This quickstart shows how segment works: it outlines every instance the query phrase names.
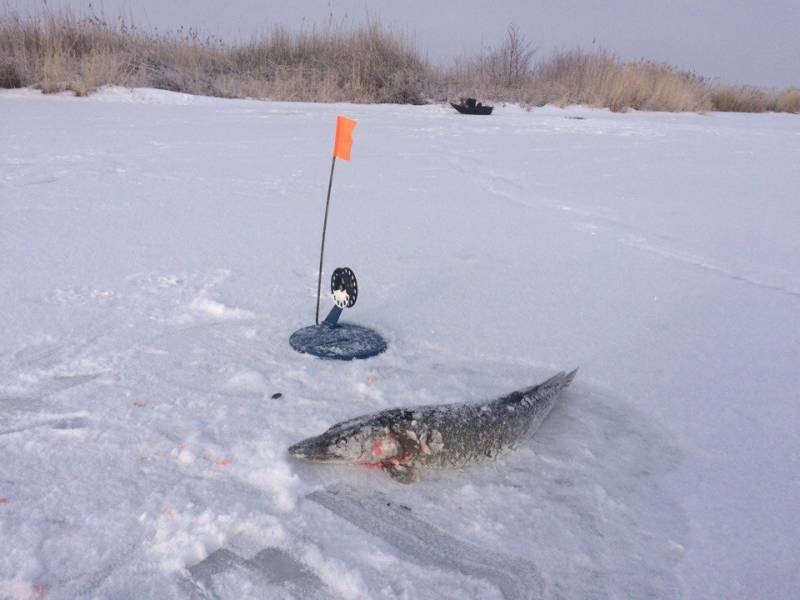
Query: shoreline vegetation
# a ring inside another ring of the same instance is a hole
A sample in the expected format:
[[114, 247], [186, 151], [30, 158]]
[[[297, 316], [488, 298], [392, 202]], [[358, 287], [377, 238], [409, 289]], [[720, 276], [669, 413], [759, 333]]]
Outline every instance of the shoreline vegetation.
[[418, 50], [410, 36], [389, 29], [376, 19], [357, 26], [294, 31], [281, 27], [245, 42], [232, 44], [189, 28], [170, 32], [144, 31], [122, 20], [110, 23], [95, 15], [77, 17], [68, 12], [46, 13], [24, 17], [9, 12], [0, 15], [0, 88], [34, 87], [47, 94], [68, 91], [84, 97], [102, 86], [149, 87], [206, 96], [294, 101], [416, 104], [437, 103], [468, 96], [496, 103], [513, 102], [529, 108], [550, 104], [561, 106], [580, 104], [623, 112], [631, 109], [676, 112], [738, 111], [800, 113], [800, 89], [776, 90], [720, 84], [699, 75], [647, 60], [625, 61], [604, 50], [567, 50], [540, 57], [534, 44], [512, 23], [497, 44], [474, 54], [459, 57], [447, 65], [434, 65]]

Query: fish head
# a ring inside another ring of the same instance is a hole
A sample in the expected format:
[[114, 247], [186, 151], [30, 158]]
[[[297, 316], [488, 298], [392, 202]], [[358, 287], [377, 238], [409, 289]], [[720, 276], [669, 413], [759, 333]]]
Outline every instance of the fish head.
[[401, 456], [402, 448], [393, 432], [388, 427], [367, 423], [357, 420], [338, 423], [320, 435], [306, 439], [289, 447], [288, 452], [293, 456], [300, 459], [321, 462], [375, 464]]

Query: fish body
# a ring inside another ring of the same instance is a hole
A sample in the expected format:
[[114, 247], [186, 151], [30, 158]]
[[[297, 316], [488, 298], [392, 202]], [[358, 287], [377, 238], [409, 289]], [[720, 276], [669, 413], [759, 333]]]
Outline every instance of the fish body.
[[560, 391], [569, 385], [578, 369], [566, 374], [562, 372], [535, 386], [514, 392], [492, 401], [476, 403], [458, 403], [408, 408], [394, 408], [348, 420], [334, 425], [321, 435], [299, 442], [289, 448], [289, 453], [298, 458], [315, 461], [356, 464], [381, 467], [396, 481], [409, 484], [415, 480], [417, 467], [460, 467], [494, 459], [512, 449], [521, 441], [536, 431], [549, 413]]

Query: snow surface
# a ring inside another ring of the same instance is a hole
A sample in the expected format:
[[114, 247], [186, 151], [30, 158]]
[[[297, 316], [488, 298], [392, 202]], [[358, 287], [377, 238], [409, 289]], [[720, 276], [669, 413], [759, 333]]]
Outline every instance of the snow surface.
[[[800, 589], [800, 201], [800, 119], [790, 115], [611, 113], [602, 110], [498, 107], [491, 118], [463, 117], [444, 107], [321, 105], [209, 99], [158, 91], [108, 88], [85, 100], [24, 90], [0, 92], [0, 598], [790, 598]], [[415, 486], [399, 486], [377, 470], [304, 464], [287, 457], [286, 447], [343, 419], [385, 408], [492, 398], [578, 365], [578, 377], [532, 441], [498, 462], [462, 470], [424, 471]], [[343, 318], [376, 328], [390, 340], [387, 353], [367, 361], [329, 363], [296, 353], [288, 345], [289, 334], [313, 321], [317, 257], [335, 114], [358, 118], [352, 162], [337, 165], [324, 269], [351, 266], [360, 280], [360, 303]]]

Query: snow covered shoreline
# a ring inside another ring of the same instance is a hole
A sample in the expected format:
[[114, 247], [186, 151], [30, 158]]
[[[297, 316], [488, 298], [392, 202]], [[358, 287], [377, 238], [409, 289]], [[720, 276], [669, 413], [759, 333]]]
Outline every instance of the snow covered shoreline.
[[[159, 91], [110, 89], [89, 98], [49, 97], [27, 90], [0, 92], [0, 325], [0, 547], [0, 597], [197, 597], [211, 585], [218, 597], [499, 597], [513, 593], [497, 584], [512, 556], [531, 570], [520, 582], [535, 597], [788, 597], [799, 587], [800, 483], [796, 370], [800, 357], [800, 206], [800, 121], [791, 115], [613, 113], [583, 108], [524, 110], [506, 106], [487, 119], [460, 116], [440, 106], [294, 104], [200, 98]], [[395, 406], [490, 398], [577, 365], [581, 369], [573, 387], [530, 443], [496, 464], [433, 474], [402, 490], [378, 472], [297, 464], [284, 454], [289, 444], [350, 416]], [[389, 352], [369, 361], [335, 365], [296, 354], [287, 346], [290, 333], [313, 318], [317, 252], [334, 118], [339, 112], [359, 120], [352, 161], [337, 167], [325, 270], [350, 265], [359, 275], [360, 299], [350, 319], [375, 327], [389, 338]], [[458, 557], [484, 561], [498, 570], [469, 577]], [[440, 538], [397, 537], [429, 522]], [[381, 518], [378, 499], [406, 507]], [[347, 519], [361, 509], [369, 529]], [[323, 494], [346, 489], [335, 503]]]

